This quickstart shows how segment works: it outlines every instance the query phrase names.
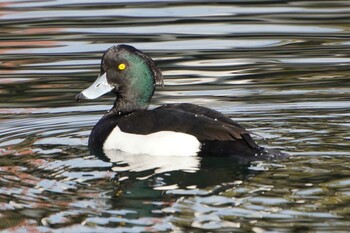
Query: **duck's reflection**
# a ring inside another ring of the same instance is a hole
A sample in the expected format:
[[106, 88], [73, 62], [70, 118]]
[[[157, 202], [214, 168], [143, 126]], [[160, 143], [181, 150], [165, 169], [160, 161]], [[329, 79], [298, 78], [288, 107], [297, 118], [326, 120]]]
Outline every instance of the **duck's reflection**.
[[162, 214], [164, 208], [170, 207], [184, 196], [201, 196], [214, 195], [237, 185], [237, 182], [244, 180], [255, 172], [249, 169], [250, 163], [238, 161], [232, 158], [222, 157], [202, 157], [194, 156], [190, 157], [180, 156], [159, 156], [140, 154], [131, 154], [116, 150], [105, 150], [98, 153], [94, 150], [93, 154], [101, 159], [112, 163], [111, 170], [117, 172], [115, 179], [115, 188], [111, 194], [110, 202], [113, 209], [131, 209], [140, 216], [154, 218], [154, 213]]
[[127, 171], [132, 172], [139, 172], [151, 170], [153, 171], [153, 174], [159, 174], [174, 171], [195, 172], [199, 170], [201, 158], [196, 156], [158, 156], [143, 154], [132, 154], [128, 153], [118, 150], [104, 150], [104, 155], [107, 157], [108, 161], [113, 163], [116, 165], [112, 168], [114, 171], [121, 172]]
[[132, 154], [116, 150], [106, 150], [98, 152], [94, 151], [94, 155], [105, 161], [111, 162], [114, 165], [110, 168], [118, 174], [116, 179], [124, 184], [128, 183], [130, 184], [139, 180], [145, 180], [152, 181], [145, 185], [152, 189], [163, 187], [186, 189], [190, 187], [201, 188], [206, 188], [220, 184], [244, 179], [255, 172], [249, 169], [251, 163], [246, 161], [241, 161], [233, 158], [221, 157], [176, 156], [158, 156], [143, 154]]

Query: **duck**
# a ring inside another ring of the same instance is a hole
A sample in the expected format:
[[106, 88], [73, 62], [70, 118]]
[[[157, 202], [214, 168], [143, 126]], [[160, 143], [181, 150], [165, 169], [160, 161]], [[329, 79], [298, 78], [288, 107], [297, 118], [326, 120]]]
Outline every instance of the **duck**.
[[163, 86], [163, 74], [151, 57], [130, 45], [120, 44], [108, 48], [104, 53], [101, 60], [100, 73], [93, 84], [75, 96], [77, 102], [88, 99], [95, 99], [107, 93], [114, 93], [116, 97], [113, 106], [97, 123], [92, 129], [88, 142], [88, 147], [91, 151], [102, 150], [115, 150], [131, 154], [144, 154], [160, 156], [210, 156], [231, 157], [250, 161], [276, 157], [279, 153], [272, 153], [267, 149], [258, 145], [252, 137], [250, 132], [227, 116], [220, 112], [203, 106], [190, 103], [178, 103], [166, 104], [150, 109], [149, 106], [157, 85]]

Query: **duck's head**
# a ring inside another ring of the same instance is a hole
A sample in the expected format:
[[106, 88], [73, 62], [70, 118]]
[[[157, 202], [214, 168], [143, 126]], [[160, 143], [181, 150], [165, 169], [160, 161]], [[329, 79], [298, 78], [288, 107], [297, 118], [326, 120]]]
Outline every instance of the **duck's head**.
[[106, 93], [111, 92], [116, 94], [116, 100], [114, 106], [118, 111], [131, 111], [137, 109], [142, 109], [147, 108], [155, 89], [155, 84], [163, 84], [162, 73], [151, 58], [142, 52], [129, 45], [120, 45], [109, 48], [103, 55], [101, 62], [101, 70], [99, 75], [95, 82], [89, 87], [78, 94], [75, 98], [78, 102], [82, 99], [94, 99], [99, 97]]

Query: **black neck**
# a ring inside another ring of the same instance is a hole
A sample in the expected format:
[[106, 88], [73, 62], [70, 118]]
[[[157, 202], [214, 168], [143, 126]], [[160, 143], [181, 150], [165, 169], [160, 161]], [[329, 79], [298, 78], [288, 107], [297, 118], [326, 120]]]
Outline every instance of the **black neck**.
[[[145, 98], [144, 96], [141, 96], [136, 92], [126, 88], [121, 88], [116, 94], [116, 99], [113, 106], [112, 110], [116, 112], [124, 113], [128, 113], [147, 109], [149, 105], [150, 99], [149, 97]], [[153, 93], [154, 92], [149, 96], [151, 97]]]
[[131, 112], [144, 110], [148, 108], [148, 105], [139, 105], [133, 102], [129, 102], [124, 100], [116, 99], [114, 103], [113, 108], [110, 110], [116, 113], [120, 112], [122, 114], [126, 114]]

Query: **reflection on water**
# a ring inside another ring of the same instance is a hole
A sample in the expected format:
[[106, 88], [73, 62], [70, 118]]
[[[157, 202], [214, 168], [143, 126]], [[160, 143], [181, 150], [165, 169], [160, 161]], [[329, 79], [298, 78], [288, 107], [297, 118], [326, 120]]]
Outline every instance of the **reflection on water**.
[[[0, 6], [0, 71], [0, 230], [7, 232], [29, 231], [38, 232], [64, 231], [71, 232], [121, 232], [215, 230], [258, 232], [288, 232], [297, 231], [346, 232], [349, 228], [349, 191], [350, 187], [349, 160], [350, 95], [349, 72], [349, 3], [345, 1], [247, 1], [198, 3], [194, 1], [103, 1], [1, 1]], [[157, 89], [152, 105], [186, 102], [201, 104], [223, 112], [256, 133], [256, 139], [261, 145], [286, 151], [295, 157], [286, 160], [255, 162], [251, 164], [238, 164], [227, 158], [171, 158], [129, 155], [114, 151], [105, 157], [90, 155], [87, 149], [87, 139], [92, 127], [111, 106], [113, 97], [109, 95], [99, 101], [76, 104], [73, 97], [97, 78], [101, 54], [109, 47], [118, 43], [128, 43], [146, 52], [154, 58], [165, 75], [165, 87]]]
[[105, 150], [104, 153], [107, 160], [118, 165], [126, 165], [124, 166], [117, 166], [112, 168], [112, 170], [117, 171], [125, 171], [138, 172], [148, 170], [154, 170], [151, 174], [157, 174], [174, 171], [181, 171], [194, 172], [198, 170], [200, 162], [200, 158], [195, 156], [190, 156], [186, 157], [182, 156], [157, 156], [142, 154], [129, 154], [121, 151], [111, 150]]

